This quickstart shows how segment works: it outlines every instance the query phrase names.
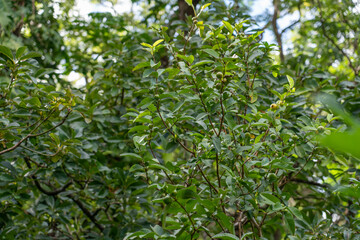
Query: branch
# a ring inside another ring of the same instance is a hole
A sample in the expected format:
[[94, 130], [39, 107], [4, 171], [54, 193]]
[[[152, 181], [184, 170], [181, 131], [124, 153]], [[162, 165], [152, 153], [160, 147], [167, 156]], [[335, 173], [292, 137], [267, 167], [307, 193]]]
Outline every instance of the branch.
[[62, 148], [62, 146], [58, 148], [56, 152], [52, 154], [46, 154], [35, 150], [24, 146], [20, 146], [20, 147], [25, 149], [27, 150], [43, 156], [48, 157], [53, 157], [57, 155], [60, 151]]
[[31, 134], [30, 137], [34, 137], [46, 134], [47, 133], [62, 125], [63, 123], [64, 125], [64, 123], [72, 111], [71, 109], [68, 109], [68, 112], [62, 120], [61, 122], [49, 129], [43, 132], [35, 134]]
[[[151, 145], [151, 141], [152, 140], [148, 140], [148, 144], [153, 157], [154, 158], [160, 163], [160, 162], [157, 158], [154, 151], [153, 150], [152, 146]], [[162, 169], [162, 170], [166, 176], [172, 184], [175, 184], [173, 181], [164, 169]], [[152, 131], [150, 133], [150, 139], [151, 139], [151, 135]]]
[[40, 183], [39, 182], [36, 177], [37, 176], [32, 176], [33, 180], [34, 180], [35, 184], [40, 191], [47, 195], [51, 196], [55, 196], [62, 192], [66, 191], [66, 190], [72, 183], [72, 181], [70, 181], [66, 184], [64, 185], [60, 188], [56, 189], [52, 191], [48, 191], [41, 187]]
[[175, 135], [175, 133], [173, 133], [173, 131], [169, 128], [167, 124], [163, 118], [161, 113], [160, 111], [160, 107], [158, 102], [157, 107], [157, 111], [161, 120], [168, 131], [181, 146], [188, 152], [195, 156], [195, 152], [192, 151], [183, 144]]
[[274, 12], [273, 11], [272, 25], [274, 34], [276, 38], [277, 44], [279, 45], [280, 57], [281, 62], [283, 63], [285, 58], [284, 56], [282, 44], [282, 37], [278, 30], [277, 21], [279, 13], [279, 1], [277, 0], [273, 0]]
[[[104, 227], [100, 224], [98, 223], [95, 217], [99, 211], [98, 210], [93, 213], [92, 213], [85, 207], [81, 201], [77, 199], [71, 194], [68, 197], [74, 201], [79, 207], [82, 211], [94, 224], [102, 233], [104, 229]], [[48, 191], [43, 188], [38, 180], [35, 175], [31, 175], [32, 179], [33, 179], [36, 186], [41, 192], [49, 196], [55, 196], [60, 193], [65, 191], [73, 182], [71, 179], [67, 184], [66, 184], [60, 188], [52, 191]], [[28, 168], [32, 170], [31, 165], [29, 159], [31, 158], [27, 157], [24, 158]]]
[[200, 172], [210, 187], [211, 190], [211, 188], [214, 189], [215, 192], [218, 193], [218, 191], [214, 186], [208, 179], [205, 175], [200, 166], [197, 164], [197, 166]]
[[272, 20], [268, 21], [261, 29], [263, 31], [271, 25], [272, 21]]
[[69, 196], [70, 200], [71, 199], [75, 202], [82, 211], [93, 223], [101, 232], [103, 232], [105, 228], [100, 224], [98, 222], [95, 217], [84, 205], [79, 199], [75, 198], [75, 196], [71, 194]]
[[[46, 190], [43, 188], [35, 175], [32, 175], [31, 177], [34, 181], [35, 184], [38, 189], [39, 190], [43, 193], [49, 196], [55, 196], [62, 192], [66, 191], [67, 188], [73, 183], [72, 180], [71, 180], [60, 188], [50, 191]], [[30, 159], [29, 157], [25, 157], [24, 159], [28, 168], [31, 169]]]
[[296, 24], [300, 23], [300, 20], [302, 19], [300, 19], [296, 21], [291, 24], [282, 30], [280, 34], [282, 35], [284, 33], [288, 30], [295, 26]]
[[27, 135], [23, 138], [17, 143], [13, 146], [2, 151], [0, 151], [0, 155], [14, 150], [18, 147], [25, 141], [29, 138], [38, 136], [43, 135], [62, 125], [64, 123], [71, 112], [73, 110], [69, 109], [68, 112], [61, 122], [53, 127], [46, 131], [41, 133], [35, 134], [34, 133], [42, 124], [48, 120], [54, 111], [53, 109], [48, 116], [42, 121]]
[[324, 25], [325, 23], [324, 18], [322, 13], [321, 4], [318, 0], [317, 2], [318, 2], [320, 16], [321, 28], [325, 37], [337, 48], [348, 61], [349, 62], [348, 64], [349, 66], [353, 71], [356, 76], [358, 75], [358, 71], [352, 63], [351, 59], [350, 58], [345, 52], [327, 33]]
[[258, 223], [254, 217], [253, 216], [250, 220], [253, 225], [257, 228], [259, 236], [262, 237], [263, 235], [262, 236], [262, 231], [261, 227]]
[[309, 184], [307, 185], [312, 185], [324, 188], [325, 188], [329, 187], [325, 184], [322, 184], [312, 181], [300, 179], [295, 178], [291, 178], [290, 181], [300, 183]]
[[[222, 80], [221, 82], [220, 99], [220, 104], [221, 108], [222, 116], [220, 119], [220, 125], [219, 130], [217, 136], [219, 137], [221, 133], [221, 129], [222, 131], [225, 116], [225, 112], [223, 102], [223, 97], [224, 83]], [[225, 77], [225, 70], [224, 68], [223, 74]], [[225, 132], [225, 127], [224, 130]]]

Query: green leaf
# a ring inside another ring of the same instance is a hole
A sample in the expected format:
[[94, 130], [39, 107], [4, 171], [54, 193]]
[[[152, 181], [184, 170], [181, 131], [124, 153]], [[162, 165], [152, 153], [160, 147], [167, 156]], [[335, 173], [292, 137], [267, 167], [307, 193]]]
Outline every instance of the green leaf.
[[161, 65], [161, 61], [157, 62], [158, 63], [154, 62], [152, 61], [154, 60], [150, 60], [150, 66], [154, 69], [158, 69]]
[[144, 167], [138, 164], [134, 164], [129, 170], [129, 172], [136, 172], [140, 170], [143, 170], [144, 168]]
[[157, 110], [157, 109], [154, 104], [150, 104], [148, 107], [148, 109], [152, 112], [156, 112]]
[[87, 118], [85, 117], [84, 119], [87, 124], [91, 123], [92, 121], [92, 119], [91, 118]]
[[137, 125], [139, 126], [135, 126], [130, 129], [128, 133], [135, 132], [141, 132], [145, 130], [148, 130], [149, 128], [148, 126], [144, 125]]
[[202, 6], [201, 6], [200, 10], [198, 14], [198, 17], [209, 5], [210, 7], [211, 3], [208, 3], [206, 4]]
[[34, 52], [30, 52], [26, 54], [21, 57], [20, 60], [23, 61], [28, 59], [33, 58], [41, 57], [42, 55], [40, 53]]
[[250, 101], [251, 103], [255, 103], [258, 99], [258, 95], [257, 92], [253, 91], [250, 91], [249, 93], [250, 99], [251, 97]]
[[151, 227], [154, 232], [159, 236], [161, 236], [164, 232], [164, 230], [158, 225], [153, 226], [155, 227]]
[[146, 69], [143, 73], [143, 78], [149, 77], [154, 71], [153, 69]]
[[229, 230], [230, 233], [234, 233], [234, 230], [233, 219], [225, 214], [224, 212], [220, 211], [217, 213], [217, 217], [218, 217], [220, 221], [222, 226], [225, 226], [227, 230]]
[[179, 69], [175, 68], [168, 68], [164, 71], [170, 74], [168, 76], [169, 79], [173, 79], [180, 71]]
[[142, 157], [137, 154], [133, 153], [123, 153], [119, 155], [122, 157], [132, 157], [138, 159], [142, 159]]
[[294, 81], [292, 77], [288, 75], [286, 75], [287, 79], [288, 80], [290, 89], [294, 87]]
[[196, 188], [193, 186], [190, 187], [182, 189], [177, 192], [177, 198], [180, 199], [196, 199], [198, 196], [196, 192]]
[[34, 106], [40, 107], [41, 105], [41, 103], [38, 97], [33, 97], [29, 99], [28, 102], [29, 103]]
[[360, 128], [355, 129], [351, 131], [343, 132], [331, 133], [333, 134], [323, 136], [319, 138], [321, 144], [335, 151], [340, 152], [351, 154], [353, 156], [359, 159], [360, 159], [360, 151], [359, 142], [358, 142], [360, 138]]
[[205, 49], [201, 50], [212, 56], [216, 58], [219, 58], [219, 55], [215, 50], [211, 49]]
[[263, 51], [262, 51], [258, 49], [257, 49], [253, 52], [252, 53], [248, 59], [249, 62], [251, 62], [256, 58], [262, 55], [263, 55]]
[[355, 125], [359, 127], [360, 127], [360, 122], [356, 119], [352, 117], [349, 113], [345, 111], [343, 107], [339, 104], [334, 96], [327, 94], [320, 94], [317, 98], [317, 100], [321, 102], [324, 106], [328, 107], [333, 113], [340, 116], [345, 122], [351, 126]]
[[182, 59], [186, 61], [190, 64], [192, 64], [194, 60], [194, 56], [193, 55], [187, 56], [182, 55], [178, 54], [177, 57]]
[[153, 98], [151, 97], [147, 97], [145, 98], [138, 104], [138, 108], [144, 109], [148, 107], [146, 106], [148, 106], [153, 102]]
[[190, 6], [192, 6], [192, 0], [185, 0], [186, 3]]
[[42, 68], [38, 70], [37, 70], [35, 74], [34, 75], [35, 78], [39, 78], [45, 75], [46, 74], [53, 73], [54, 71], [54, 69]]
[[237, 124], [233, 117], [230, 113], [226, 113], [225, 118], [226, 121], [231, 131], [232, 130], [236, 127]]
[[270, 91], [274, 94], [281, 100], [282, 100], [282, 97], [280, 93], [273, 89], [270, 89]]
[[228, 240], [240, 240], [236, 235], [228, 233], [220, 233], [215, 235], [211, 238], [223, 239]]
[[127, 239], [133, 239], [137, 238], [137, 239], [141, 238], [140, 239], [144, 237], [146, 235], [151, 233], [151, 230], [147, 229], [142, 229], [142, 230], [129, 234], [124, 238]]
[[295, 207], [288, 207], [288, 210], [296, 217], [301, 220], [303, 220], [303, 217], [301, 212]]
[[254, 233], [252, 232], [248, 232], [244, 234], [243, 234], [241, 238], [241, 240], [246, 239], [246, 237], [251, 235]]
[[281, 201], [276, 197], [271, 194], [267, 193], [262, 193], [260, 194], [263, 199], [264, 199], [266, 203], [270, 205], [274, 205], [279, 202]]
[[134, 71], [135, 71], [142, 68], [150, 66], [150, 62], [142, 62], [138, 64], [131, 70]]
[[144, 42], [140, 44], [145, 47], [146, 47], [151, 49], [152, 47], [150, 44], [146, 43], [144, 43]]
[[1, 53], [6, 56], [9, 60], [13, 61], [13, 55], [10, 49], [4, 46], [0, 45], [0, 53]]
[[360, 190], [359, 186], [355, 186], [347, 185], [345, 186], [340, 186], [334, 191], [337, 192], [343, 196], [354, 197], [352, 198], [360, 199]]
[[141, 149], [141, 146], [144, 146], [146, 143], [145, 139], [147, 136], [148, 135], [145, 135], [141, 136], [135, 136], [133, 137], [133, 141], [137, 149]]
[[23, 54], [27, 48], [28, 47], [25, 46], [18, 48], [16, 52], [16, 58], [19, 59]]
[[234, 28], [229, 22], [222, 20], [224, 21], [222, 21], [225, 26], [231, 34], [233, 33], [234, 29]]
[[215, 62], [211, 60], [203, 60], [199, 62], [198, 62], [191, 66], [192, 69], [197, 67], [200, 66], [207, 64], [210, 64]]
[[151, 164], [150, 166], [149, 164], [149, 169], [154, 169], [168, 171], [170, 170], [165, 167], [165, 166], [158, 164]]
[[295, 207], [288, 207], [287, 209], [297, 218], [306, 224], [306, 226], [310, 229], [312, 229], [311, 225], [309, 225], [309, 223], [304, 219], [302, 214], [300, 210]]
[[263, 133], [259, 135], [255, 138], [254, 143], [255, 144], [261, 141], [261, 140], [265, 134], [266, 133]]
[[285, 212], [285, 220], [288, 227], [292, 235], [293, 234], [295, 233], [295, 222], [293, 216], [290, 212]]
[[8, 174], [6, 174], [2, 173], [0, 176], [0, 181], [5, 182], [10, 182], [14, 181], [14, 177]]
[[[158, 69], [157, 71], [159, 78], [162, 74], [163, 73], [165, 72], [165, 69]], [[159, 62], [160, 64], [162, 63], [160, 62]]]
[[221, 143], [220, 138], [215, 135], [212, 137], [212, 139], [216, 152], [219, 153], [221, 152]]
[[152, 47], [155, 47], [159, 44], [164, 41], [164, 39], [160, 39], [158, 40], [154, 43]]
[[50, 133], [49, 135], [52, 139], [57, 145], [60, 145], [61, 142], [60, 141], [59, 136], [54, 133]]
[[17, 172], [13, 165], [9, 162], [7, 161], [2, 161], [1, 163], [0, 161], [0, 165], [1, 165], [6, 168], [10, 170], [12, 175], [15, 176], [16, 176]]

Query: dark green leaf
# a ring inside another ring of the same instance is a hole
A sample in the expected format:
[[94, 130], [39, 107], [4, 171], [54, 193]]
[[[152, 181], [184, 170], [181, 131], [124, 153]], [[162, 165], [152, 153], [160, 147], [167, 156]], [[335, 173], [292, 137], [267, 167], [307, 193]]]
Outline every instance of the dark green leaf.
[[9, 60], [13, 61], [13, 55], [10, 49], [4, 46], [0, 45], [0, 53], [7, 57]]
[[213, 238], [218, 239], [233, 240], [240, 240], [237, 236], [229, 233], [221, 233], [214, 235]]

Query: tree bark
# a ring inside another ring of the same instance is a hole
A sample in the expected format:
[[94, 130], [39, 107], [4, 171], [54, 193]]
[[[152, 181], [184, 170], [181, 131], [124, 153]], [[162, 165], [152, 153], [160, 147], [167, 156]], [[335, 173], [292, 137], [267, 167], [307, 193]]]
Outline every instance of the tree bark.
[[[185, 1], [186, 0], [178, 0], [179, 12], [179, 19], [185, 21], [186, 21], [187, 16], [190, 16], [195, 17], [194, 12], [191, 6], [188, 5]], [[194, 9], [196, 6], [199, 2], [201, 0], [193, 0]]]
[[277, 20], [279, 16], [280, 11], [279, 8], [279, 0], [273, 0], [274, 11], [273, 13], [272, 24], [274, 35], [275, 35], [278, 46], [279, 46], [280, 56], [281, 63], [283, 63], [285, 59], [283, 50], [282, 41], [282, 34], [280, 33], [279, 32], [277, 24]]

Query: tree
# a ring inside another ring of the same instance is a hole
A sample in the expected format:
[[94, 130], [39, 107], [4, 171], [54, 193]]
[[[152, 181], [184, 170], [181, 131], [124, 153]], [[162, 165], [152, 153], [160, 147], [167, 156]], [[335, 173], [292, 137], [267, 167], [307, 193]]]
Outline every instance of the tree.
[[[74, 5], [74, 1], [22, 1], [0, 2], [1, 9], [16, 9], [1, 16], [0, 81], [0, 197], [1, 201], [0, 236], [5, 239], [231, 239], [358, 239], [359, 189], [358, 151], [355, 142], [358, 136], [358, 89], [357, 7], [353, 1], [347, 1], [335, 6], [328, 1], [274, 1], [274, 12], [263, 18], [269, 21], [262, 30], [248, 14], [250, 6], [240, 1], [229, 2], [166, 1], [144, 2], [141, 19], [136, 14], [92, 13], [87, 20], [73, 18], [69, 13]], [[277, 26], [280, 17], [298, 11], [301, 18], [282, 30]], [[63, 77], [74, 71], [83, 75], [85, 84], [77, 89]], [[274, 33], [277, 45], [262, 41], [262, 31], [269, 27]], [[287, 50], [281, 34], [291, 29], [294, 35], [293, 46]], [[280, 62], [276, 62], [278, 46]], [[54, 9], [60, 9], [60, 14], [55, 15]], [[117, 1], [109, 1], [114, 8]]]

